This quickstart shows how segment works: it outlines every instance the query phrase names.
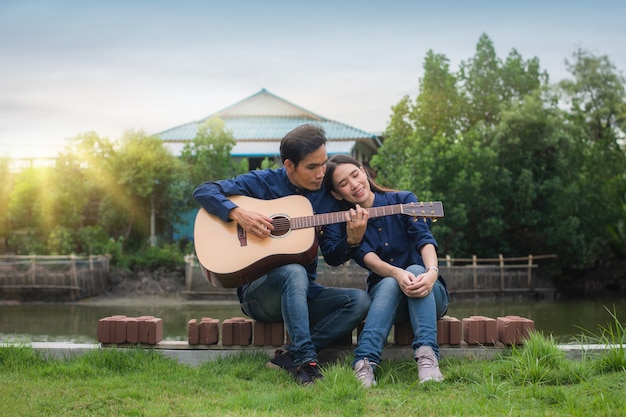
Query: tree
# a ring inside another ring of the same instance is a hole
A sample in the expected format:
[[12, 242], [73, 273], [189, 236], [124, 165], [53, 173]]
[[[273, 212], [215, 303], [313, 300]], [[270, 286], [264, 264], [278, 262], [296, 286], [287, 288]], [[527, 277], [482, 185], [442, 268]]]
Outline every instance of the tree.
[[4, 157], [0, 157], [0, 178], [2, 178], [0, 185], [0, 238], [2, 241], [1, 248], [7, 245], [6, 239], [10, 229], [9, 220], [7, 215], [10, 197], [13, 186], [14, 175], [10, 172], [9, 159]]
[[372, 158], [371, 163], [372, 168], [376, 170], [378, 181], [391, 187], [403, 188], [404, 184], [403, 180], [407, 175], [407, 171], [411, 169], [414, 165], [414, 161], [411, 160], [411, 154], [412, 138], [415, 128], [411, 119], [412, 105], [408, 96], [404, 96], [398, 104], [392, 107], [392, 113], [390, 122], [383, 135], [385, 137], [384, 144]]
[[174, 206], [172, 202], [184, 197], [178, 193], [179, 188], [170, 186], [178, 183], [181, 179], [183, 168], [179, 160], [165, 148], [162, 141], [157, 136], [147, 136], [142, 132], [129, 131], [122, 136], [118, 150], [109, 159], [107, 164], [110, 176], [115, 181], [108, 181], [112, 188], [107, 190], [107, 199], [103, 202], [103, 206], [112, 211], [110, 227], [123, 226], [121, 234], [127, 241], [133, 234], [138, 243], [145, 242], [150, 233], [150, 221], [151, 213], [155, 210], [160, 217], [171, 221], [176, 214], [171, 210]]
[[[580, 262], [585, 266], [591, 265], [600, 259], [604, 259], [619, 255], [626, 241], [620, 242], [619, 236], [624, 237], [620, 230], [624, 230], [623, 223], [626, 213], [626, 151], [624, 147], [624, 117], [626, 110], [625, 80], [607, 56], [597, 56], [580, 49], [573, 54], [573, 60], [566, 63], [574, 79], [563, 80], [559, 85], [564, 101], [570, 107], [568, 118], [571, 135], [577, 145], [580, 157], [576, 169], [578, 173], [577, 182], [581, 198], [580, 209], [585, 215], [585, 220], [581, 225], [584, 237], [584, 251]], [[598, 203], [602, 208], [598, 210]]]
[[51, 211], [52, 194], [48, 192], [54, 187], [51, 174], [52, 168], [34, 168], [30, 167], [20, 172], [16, 177], [7, 209], [7, 215], [9, 227], [13, 232], [8, 241], [8, 246], [17, 252], [34, 253], [46, 253], [45, 239], [54, 226], [50, 215]]
[[462, 108], [462, 99], [459, 95], [456, 86], [456, 79], [449, 71], [448, 59], [429, 50], [424, 63], [424, 76], [420, 81], [420, 93], [413, 104], [407, 95], [392, 109], [391, 121], [384, 134], [385, 138], [384, 145], [372, 159], [372, 165], [376, 170], [378, 180], [392, 187], [410, 189], [422, 184], [421, 190], [430, 190], [424, 186], [429, 182], [426, 178], [430, 172], [425, 164], [415, 165], [426, 145], [437, 137], [443, 138], [446, 143], [454, 143], [461, 128], [462, 119], [459, 112]]
[[[231, 131], [227, 130], [223, 121], [218, 118], [211, 118], [198, 126], [197, 134], [191, 142], [185, 144], [181, 152], [180, 159], [187, 168], [187, 178], [181, 186], [185, 191], [185, 195], [191, 196], [195, 187], [207, 181], [229, 178], [248, 171], [247, 160], [242, 161], [239, 165], [232, 161], [231, 152], [236, 143]], [[186, 200], [190, 202], [180, 209], [186, 211], [197, 207], [193, 200]]]
[[236, 143], [233, 137], [232, 131], [227, 130], [223, 121], [218, 118], [211, 118], [198, 126], [197, 134], [191, 142], [185, 144], [181, 153], [181, 160], [190, 167], [190, 178], [192, 183], [198, 185], [206, 181], [222, 179], [228, 178], [244, 172], [241, 167], [234, 163], [231, 156], [231, 152]]
[[490, 125], [496, 122], [503, 97], [503, 91], [502, 80], [500, 76], [500, 68], [501, 62], [497, 56], [493, 43], [486, 34], [482, 34], [477, 44], [475, 56], [467, 61], [461, 62], [459, 76], [461, 91], [468, 102], [466, 113], [469, 125], [473, 126], [480, 122]]
[[416, 99], [415, 106], [412, 112], [412, 117], [416, 129], [421, 137], [430, 138], [439, 136], [447, 139], [448, 144], [456, 141], [460, 132], [465, 130], [462, 112], [466, 104], [457, 87], [457, 78], [449, 71], [449, 60], [444, 56], [429, 51], [425, 59], [424, 68], [424, 76], [420, 81], [420, 92]]
[[[88, 200], [87, 211], [96, 216], [98, 224], [105, 229], [108, 235], [116, 239], [121, 237], [123, 242], [138, 246], [143, 245], [150, 234], [151, 214], [153, 213], [168, 224], [178, 219], [178, 213], [175, 209], [176, 202], [184, 198], [178, 185], [184, 178], [184, 171], [180, 161], [167, 150], [160, 139], [154, 136], [148, 136], [140, 131], [128, 131], [115, 143], [94, 133], [88, 133], [72, 138], [66, 152], [62, 157], [62, 169], [67, 172], [78, 171], [75, 175], [83, 180], [85, 185], [82, 191]], [[91, 235], [100, 236], [100, 231], [94, 231]], [[89, 210], [95, 206], [98, 210]]]
[[580, 211], [580, 194], [577, 170], [577, 163], [580, 159], [580, 150], [569, 135], [564, 113], [555, 105], [551, 105], [542, 100], [541, 91], [537, 90], [525, 98], [523, 102], [513, 104], [501, 113], [501, 119], [495, 130], [494, 144], [498, 152], [498, 164], [510, 179], [510, 187], [500, 190], [503, 205], [502, 218], [505, 227], [502, 232], [509, 238], [510, 255], [533, 253], [559, 253], [560, 262], [569, 265], [578, 264], [583, 257], [585, 237], [581, 227], [587, 215]]
[[467, 101], [466, 116], [470, 128], [482, 125], [493, 126], [498, 122], [500, 112], [511, 104], [522, 100], [530, 94], [548, 84], [549, 78], [546, 72], [541, 70], [539, 60], [535, 57], [527, 61], [513, 48], [504, 62], [497, 57], [493, 43], [486, 34], [482, 34], [479, 39], [474, 57], [461, 63], [458, 76], [461, 93]]
[[608, 141], [610, 145], [619, 148], [618, 139], [623, 139], [623, 133], [626, 129], [626, 97], [625, 90], [626, 80], [617, 70], [614, 65], [606, 55], [597, 56], [579, 48], [572, 56], [572, 61], [566, 59], [566, 66], [574, 78], [561, 81], [560, 86], [569, 105], [573, 120], [578, 123], [578, 127], [584, 128], [586, 139], [593, 142]]
[[567, 120], [548, 92], [548, 77], [536, 58], [525, 60], [516, 50], [512, 50], [504, 61], [497, 56], [489, 38], [484, 34], [479, 40], [475, 56], [462, 64], [458, 74], [451, 73], [445, 57], [429, 52], [425, 58], [424, 75], [420, 80], [420, 92], [413, 105], [407, 96], [395, 107], [383, 146], [372, 162], [382, 182], [395, 187], [414, 191], [421, 200], [442, 199], [447, 217], [432, 229], [440, 245], [440, 252], [462, 257], [473, 255], [488, 256], [560, 252], [564, 262], [571, 262], [582, 253], [584, 233], [581, 227], [582, 217], [577, 210], [580, 198], [575, 167], [582, 154], [569, 135]]

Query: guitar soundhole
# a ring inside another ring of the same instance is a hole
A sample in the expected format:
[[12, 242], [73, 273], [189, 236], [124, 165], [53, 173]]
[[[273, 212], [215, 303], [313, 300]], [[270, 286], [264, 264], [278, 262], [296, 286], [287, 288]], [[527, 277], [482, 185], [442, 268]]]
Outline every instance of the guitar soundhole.
[[272, 216], [272, 223], [275, 229], [271, 233], [271, 237], [281, 237], [285, 235], [290, 231], [291, 227], [289, 219], [285, 216]]

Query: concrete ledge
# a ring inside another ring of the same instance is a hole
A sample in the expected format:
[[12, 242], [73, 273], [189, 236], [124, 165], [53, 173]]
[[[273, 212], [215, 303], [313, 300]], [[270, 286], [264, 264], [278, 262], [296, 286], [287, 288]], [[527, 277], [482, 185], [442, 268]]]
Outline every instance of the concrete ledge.
[[[28, 344], [10, 343], [0, 344], [0, 348], [10, 346], [29, 346], [46, 357], [61, 359], [66, 359], [98, 349], [118, 349], [125, 350], [143, 348], [157, 350], [165, 356], [173, 359], [182, 364], [193, 366], [198, 366], [208, 361], [246, 351], [255, 352], [263, 352], [270, 357], [277, 347], [271, 346], [237, 346], [207, 345], [189, 345], [185, 342], [179, 341], [164, 341], [154, 345], [123, 345], [79, 344], [60, 342], [33, 342]], [[440, 358], [495, 359], [500, 355], [511, 352], [511, 347], [457, 346], [440, 346]], [[600, 354], [609, 349], [619, 348], [619, 345], [558, 345], [559, 349], [563, 350], [569, 359], [580, 359], [591, 354]], [[328, 348], [319, 353], [319, 360], [323, 363], [329, 363], [352, 355], [355, 346], [341, 346]], [[413, 352], [410, 346], [399, 346], [393, 345], [383, 350], [383, 359], [405, 360], [413, 357]]]

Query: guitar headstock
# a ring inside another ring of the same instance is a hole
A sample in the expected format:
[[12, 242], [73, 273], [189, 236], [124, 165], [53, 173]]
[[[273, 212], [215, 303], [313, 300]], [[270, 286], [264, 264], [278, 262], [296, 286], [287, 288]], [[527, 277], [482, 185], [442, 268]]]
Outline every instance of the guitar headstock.
[[434, 201], [432, 202], [418, 202], [406, 203], [401, 205], [402, 213], [403, 214], [414, 217], [414, 220], [422, 219], [424, 222], [431, 218], [434, 223], [439, 218], [443, 218], [444, 216], [443, 204], [439, 201]]

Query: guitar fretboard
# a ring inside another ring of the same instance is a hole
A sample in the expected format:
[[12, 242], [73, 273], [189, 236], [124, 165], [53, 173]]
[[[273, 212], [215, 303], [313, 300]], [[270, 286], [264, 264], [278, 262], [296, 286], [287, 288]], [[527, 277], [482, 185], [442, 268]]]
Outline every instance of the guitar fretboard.
[[[389, 215], [402, 214], [418, 217], [436, 217], [435, 210], [433, 210], [433, 203], [427, 203], [421, 202], [419, 203], [414, 203], [400, 204], [376, 207], [366, 209], [370, 218], [380, 217]], [[346, 222], [345, 215], [346, 211], [335, 212], [311, 215], [311, 216], [296, 217], [290, 219], [290, 225], [291, 229], [300, 229], [337, 223]]]

